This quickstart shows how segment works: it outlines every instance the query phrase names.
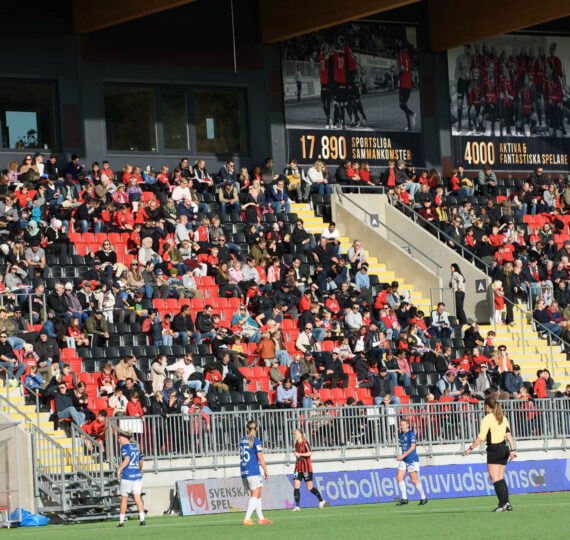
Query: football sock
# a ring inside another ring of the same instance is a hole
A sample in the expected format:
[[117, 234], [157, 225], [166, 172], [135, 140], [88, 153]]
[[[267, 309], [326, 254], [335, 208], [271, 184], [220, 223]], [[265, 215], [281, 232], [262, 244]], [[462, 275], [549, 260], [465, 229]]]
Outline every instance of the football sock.
[[402, 500], [407, 500], [407, 496], [405, 482], [403, 481], [399, 481], [398, 484], [400, 491]]
[[501, 482], [501, 486], [503, 497], [503, 504], [506, 504], [509, 500], [509, 494], [508, 487], [505, 480], [503, 479], [499, 482]]
[[144, 511], [139, 513], [139, 520], [142, 521], [140, 522], [145, 521], [145, 513]]
[[256, 501], [256, 505], [255, 509], [257, 516], [259, 520], [263, 520], [264, 518], [262, 510], [262, 505], [261, 498], [257, 499], [255, 499]]
[[126, 515], [124, 514], [120, 514], [119, 518], [119, 522], [122, 523], [124, 523]]
[[425, 499], [426, 498], [425, 493], [420, 480], [416, 486], [417, 491], [418, 490], [421, 499]]
[[311, 490], [311, 493], [317, 497], [319, 501], [322, 501], [323, 499], [321, 494], [317, 488], [315, 487], [314, 486]]
[[251, 497], [248, 503], [248, 505], [245, 518], [247, 520], [251, 519], [252, 514], [256, 508], [258, 499]]
[[300, 489], [294, 489], [294, 499], [297, 507], [298, 506], [300, 505]]
[[506, 505], [505, 493], [503, 484], [504, 482], [503, 480], [499, 480], [493, 484], [499, 502], [499, 506], [504, 506], [505, 503]]

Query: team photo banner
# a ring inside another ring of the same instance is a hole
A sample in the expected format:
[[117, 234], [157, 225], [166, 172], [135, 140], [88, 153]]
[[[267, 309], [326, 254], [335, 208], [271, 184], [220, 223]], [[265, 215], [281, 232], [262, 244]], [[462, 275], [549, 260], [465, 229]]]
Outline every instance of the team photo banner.
[[[314, 474], [314, 483], [330, 506], [392, 502], [399, 494], [396, 478], [397, 468], [387, 468], [356, 471], [342, 471]], [[176, 482], [183, 515], [191, 515], [230, 512], [246, 512], [250, 493], [244, 488], [241, 478], [225, 478], [221, 479], [191, 480]], [[427, 498], [432, 499], [494, 495], [494, 489], [485, 463], [466, 465], [422, 466], [420, 477]], [[516, 494], [566, 491], [570, 490], [570, 460], [553, 459], [534, 461], [513, 461], [508, 465], [505, 477], [510, 493]], [[275, 475], [263, 482], [263, 509], [290, 509], [294, 507], [292, 475]], [[315, 507], [318, 503], [317, 499], [309, 493], [304, 483], [301, 488], [303, 507]], [[408, 475], [405, 480], [410, 498], [420, 498]]]
[[453, 164], [461, 164], [467, 169], [478, 169], [487, 164], [498, 170], [511, 171], [527, 171], [539, 165], [550, 171], [564, 171], [568, 169], [570, 149], [570, 80], [570, 37], [533, 34], [500, 36], [448, 50], [448, 61]]
[[288, 40], [282, 43], [282, 70], [285, 116], [289, 156], [297, 158], [300, 164], [309, 165], [320, 159], [331, 166], [345, 159], [368, 163], [372, 166], [385, 166], [390, 159], [403, 159], [422, 166], [424, 160], [421, 126], [419, 75], [416, 28], [412, 26], [379, 23], [371, 21], [345, 24]]

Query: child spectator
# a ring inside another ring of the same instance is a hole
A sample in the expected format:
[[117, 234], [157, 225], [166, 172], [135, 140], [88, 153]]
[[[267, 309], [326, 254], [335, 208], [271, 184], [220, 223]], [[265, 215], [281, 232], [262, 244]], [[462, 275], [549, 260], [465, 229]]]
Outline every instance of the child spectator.
[[97, 379], [97, 383], [100, 395], [110, 395], [114, 393], [116, 385], [116, 382], [113, 370], [112, 364], [106, 363], [101, 373]]
[[496, 280], [493, 285], [494, 291], [494, 306], [495, 311], [494, 314], [496, 324], [503, 324], [503, 314], [505, 306], [503, 286], [501, 280]]
[[222, 382], [223, 379], [221, 374], [216, 368], [215, 363], [208, 366], [206, 374], [206, 380], [220, 393], [224, 393], [229, 394], [229, 389], [228, 385]]

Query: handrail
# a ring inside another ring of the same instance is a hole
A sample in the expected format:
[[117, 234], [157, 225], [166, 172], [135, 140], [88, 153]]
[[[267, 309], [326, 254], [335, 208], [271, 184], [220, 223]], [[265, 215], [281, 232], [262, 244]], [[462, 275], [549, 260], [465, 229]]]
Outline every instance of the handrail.
[[459, 244], [452, 238], [438, 227], [424, 218], [410, 206], [407, 206], [402, 202], [398, 200], [392, 200], [389, 196], [388, 199], [389, 203], [393, 206], [398, 205], [402, 206], [405, 211], [401, 212], [405, 214], [410, 212], [415, 217], [414, 222], [420, 221], [426, 224], [436, 232], [439, 240], [440, 235], [457, 245], [461, 248], [461, 255], [464, 259], [465, 257], [464, 253], [467, 253], [483, 266], [485, 274], [490, 277], [490, 265], [487, 264], [472, 251], [461, 244]]
[[[0, 366], [0, 373], [5, 373], [5, 383], [4, 387], [6, 392], [6, 397], [4, 398], [8, 404], [12, 407], [16, 409], [17, 413], [25, 417], [28, 422], [33, 422], [32, 421], [27, 414], [21, 411], [9, 400], [10, 392], [9, 380], [14, 377], [12, 374], [8, 373], [8, 369], [3, 366]], [[35, 397], [36, 405], [36, 420], [38, 427], [40, 422], [40, 409], [39, 405], [40, 401], [40, 395], [24, 383], [20, 382], [20, 387], [25, 389], [27, 392]]]
[[104, 449], [102, 444], [97, 441], [73, 423], [71, 423], [72, 455], [72, 461], [74, 468], [79, 470], [84, 474], [92, 481], [94, 485], [98, 485], [101, 495], [103, 494], [104, 488], [104, 478], [103, 461]]
[[[436, 268], [436, 274], [439, 278], [440, 272], [443, 267], [436, 261], [430, 257], [421, 250], [414, 245], [412, 245], [408, 239], [402, 236], [382, 221], [378, 220], [379, 225], [383, 226], [390, 233], [396, 236], [400, 240], [406, 243], [410, 247], [414, 249], [422, 255], [426, 259], [432, 263]], [[369, 218], [373, 215], [367, 210], [351, 199], [344, 193], [340, 191], [336, 191], [339, 199], [339, 204], [342, 203], [342, 197], [346, 197], [350, 202], [360, 210]], [[409, 256], [412, 256], [411, 252]]]
[[[39, 497], [40, 485], [39, 479], [40, 474], [46, 477], [49, 481], [49, 487], [44, 485], [42, 487], [45, 493], [55, 500], [59, 499], [60, 506], [63, 511], [67, 510], [66, 484], [65, 477], [65, 452], [63, 447], [38, 427], [32, 424], [31, 428], [32, 440], [32, 446], [34, 459], [35, 493], [37, 499]], [[53, 490], [53, 486], [58, 486], [60, 491], [59, 494]]]

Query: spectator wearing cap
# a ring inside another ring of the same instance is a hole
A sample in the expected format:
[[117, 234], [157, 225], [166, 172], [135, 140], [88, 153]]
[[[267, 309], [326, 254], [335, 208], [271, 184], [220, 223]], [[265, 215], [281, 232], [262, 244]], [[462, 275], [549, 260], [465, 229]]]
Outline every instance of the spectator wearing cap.
[[[457, 374], [453, 383], [453, 387], [455, 392], [459, 392], [459, 397], [461, 397], [465, 392], [469, 392], [470, 396], [475, 396], [475, 391], [471, 387], [468, 381], [468, 372], [462, 368]], [[457, 395], [452, 392], [451, 395]]]
[[79, 300], [83, 310], [89, 317], [96, 303], [92, 288], [93, 287], [91, 282], [85, 279], [81, 284], [81, 290], [76, 294]]
[[520, 366], [516, 363], [513, 367], [512, 371], [507, 372], [504, 377], [504, 387], [505, 391], [509, 393], [511, 398], [517, 399], [519, 397], [520, 391], [523, 385], [523, 380], [520, 374]]
[[84, 276], [84, 280], [99, 283], [103, 283], [108, 282], [107, 278], [105, 274], [102, 269], [101, 260], [96, 257], [93, 261], [93, 266], [86, 272]]
[[103, 317], [102, 309], [96, 309], [87, 319], [85, 323], [84, 332], [85, 336], [91, 338], [91, 347], [105, 347], [110, 336], [107, 322]]
[[73, 290], [73, 285], [71, 282], [67, 282], [64, 287], [64, 291], [63, 298], [67, 308], [67, 311], [71, 313], [71, 315], [77, 317], [79, 320], [80, 326], [84, 324], [88, 317], [88, 314], [83, 311], [83, 308], [79, 299], [75, 292]]
[[241, 209], [239, 199], [238, 189], [235, 182], [230, 179], [221, 184], [218, 190], [218, 199], [220, 203], [220, 210], [222, 214], [225, 214], [231, 212], [239, 213]]
[[18, 383], [25, 372], [27, 367], [25, 363], [19, 361], [12, 346], [9, 342], [7, 333], [0, 330], [0, 367], [5, 368], [8, 378], [14, 378]]

